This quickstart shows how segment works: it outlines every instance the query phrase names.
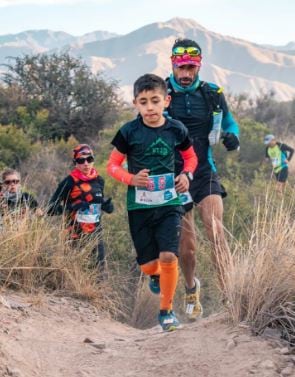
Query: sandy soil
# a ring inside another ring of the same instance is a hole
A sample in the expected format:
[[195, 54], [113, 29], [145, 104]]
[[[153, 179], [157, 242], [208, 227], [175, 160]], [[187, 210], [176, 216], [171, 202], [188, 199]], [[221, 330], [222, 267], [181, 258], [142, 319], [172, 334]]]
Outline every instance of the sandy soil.
[[277, 339], [264, 339], [252, 336], [246, 327], [233, 328], [229, 326], [224, 315], [215, 315], [196, 323], [184, 325], [182, 329], [171, 333], [163, 333], [158, 326], [148, 330], [138, 330], [107, 318], [88, 303], [72, 299], [48, 296], [36, 297], [7, 293], [0, 294], [0, 376], [25, 377], [69, 377], [125, 377], [133, 376], [150, 377], [154, 376], [175, 377], [232, 377], [257, 376], [261, 377], [284, 376], [295, 376], [295, 358]]

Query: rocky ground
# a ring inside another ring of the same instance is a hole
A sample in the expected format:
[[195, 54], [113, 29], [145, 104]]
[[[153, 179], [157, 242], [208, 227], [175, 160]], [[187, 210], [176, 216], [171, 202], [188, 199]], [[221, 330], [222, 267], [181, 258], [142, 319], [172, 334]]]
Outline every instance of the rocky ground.
[[138, 330], [112, 320], [98, 311], [88, 303], [64, 297], [46, 296], [28, 296], [8, 292], [0, 294], [0, 376], [25, 377], [92, 377], [127, 377], [131, 376], [150, 377], [154, 376], [175, 377], [236, 377], [257, 376], [262, 377], [295, 376], [295, 354], [276, 338], [253, 337], [246, 325], [233, 328], [228, 324], [224, 314], [214, 315], [195, 323], [184, 325], [181, 330], [170, 333], [163, 333], [158, 326], [147, 330]]

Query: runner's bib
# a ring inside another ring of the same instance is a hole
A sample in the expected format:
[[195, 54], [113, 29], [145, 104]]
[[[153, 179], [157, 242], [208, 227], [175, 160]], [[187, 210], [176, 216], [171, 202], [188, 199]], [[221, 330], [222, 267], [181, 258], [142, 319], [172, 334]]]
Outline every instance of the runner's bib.
[[167, 203], [173, 199], [177, 198], [177, 194], [175, 188], [174, 177], [174, 173], [166, 173], [168, 174], [157, 175], [153, 175], [149, 176], [149, 181], [147, 187], [135, 187], [135, 202], [139, 204], [150, 205], [161, 205]]
[[79, 223], [98, 223], [100, 222], [101, 210], [101, 204], [94, 203], [96, 204], [90, 204], [89, 209], [84, 210], [80, 210], [77, 212], [76, 221]]

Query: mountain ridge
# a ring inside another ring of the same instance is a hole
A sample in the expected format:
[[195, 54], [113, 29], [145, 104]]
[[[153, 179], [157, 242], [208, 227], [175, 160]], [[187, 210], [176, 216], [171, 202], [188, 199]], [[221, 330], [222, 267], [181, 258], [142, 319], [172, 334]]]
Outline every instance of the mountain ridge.
[[[94, 73], [101, 72], [106, 79], [111, 78], [117, 80], [127, 100], [131, 100], [132, 85], [138, 76], [148, 71], [166, 77], [171, 72], [170, 55], [171, 47], [176, 39], [185, 37], [196, 40], [203, 49], [203, 65], [199, 74], [203, 80], [215, 82], [234, 94], [247, 93], [252, 97], [258, 96], [263, 92], [272, 91], [276, 93], [276, 98], [282, 101], [291, 100], [295, 95], [295, 55], [287, 52], [240, 39], [233, 36], [227, 36], [208, 30], [193, 19], [174, 18], [164, 22], [157, 22], [145, 25], [124, 35], [117, 35], [108, 32], [98, 31], [78, 37], [62, 32], [52, 32], [47, 30], [47, 34], [43, 31], [43, 36], [33, 38], [33, 31], [19, 33], [14, 45], [3, 44], [3, 39], [0, 35], [0, 64], [5, 60], [5, 54], [11, 56], [30, 53], [38, 53], [65, 50], [77, 57], [82, 57]], [[285, 46], [293, 47], [292, 41]], [[24, 37], [22, 41], [20, 33]]]

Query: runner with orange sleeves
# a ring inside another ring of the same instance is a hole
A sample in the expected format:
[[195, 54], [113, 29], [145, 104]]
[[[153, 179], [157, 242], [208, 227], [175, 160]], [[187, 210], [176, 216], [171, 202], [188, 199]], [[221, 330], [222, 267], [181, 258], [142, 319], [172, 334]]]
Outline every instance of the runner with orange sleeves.
[[[146, 74], [137, 79], [134, 85], [134, 104], [139, 113], [137, 118], [121, 127], [112, 141], [114, 148], [108, 162], [107, 171], [113, 177], [128, 186], [127, 199], [127, 206], [130, 230], [137, 255], [137, 260], [143, 273], [159, 279], [160, 297], [160, 306], [159, 321], [164, 331], [173, 331], [180, 325], [172, 308], [178, 277], [178, 252], [181, 222], [183, 211], [178, 193], [187, 192], [189, 185], [189, 180], [197, 166], [197, 158], [188, 135], [188, 131], [181, 122], [163, 116], [163, 111], [169, 104], [170, 98], [167, 94], [167, 88], [164, 80], [154, 74]], [[175, 150], [179, 151], [184, 161], [183, 171], [175, 177]], [[128, 170], [123, 168], [122, 164], [127, 156]]]

